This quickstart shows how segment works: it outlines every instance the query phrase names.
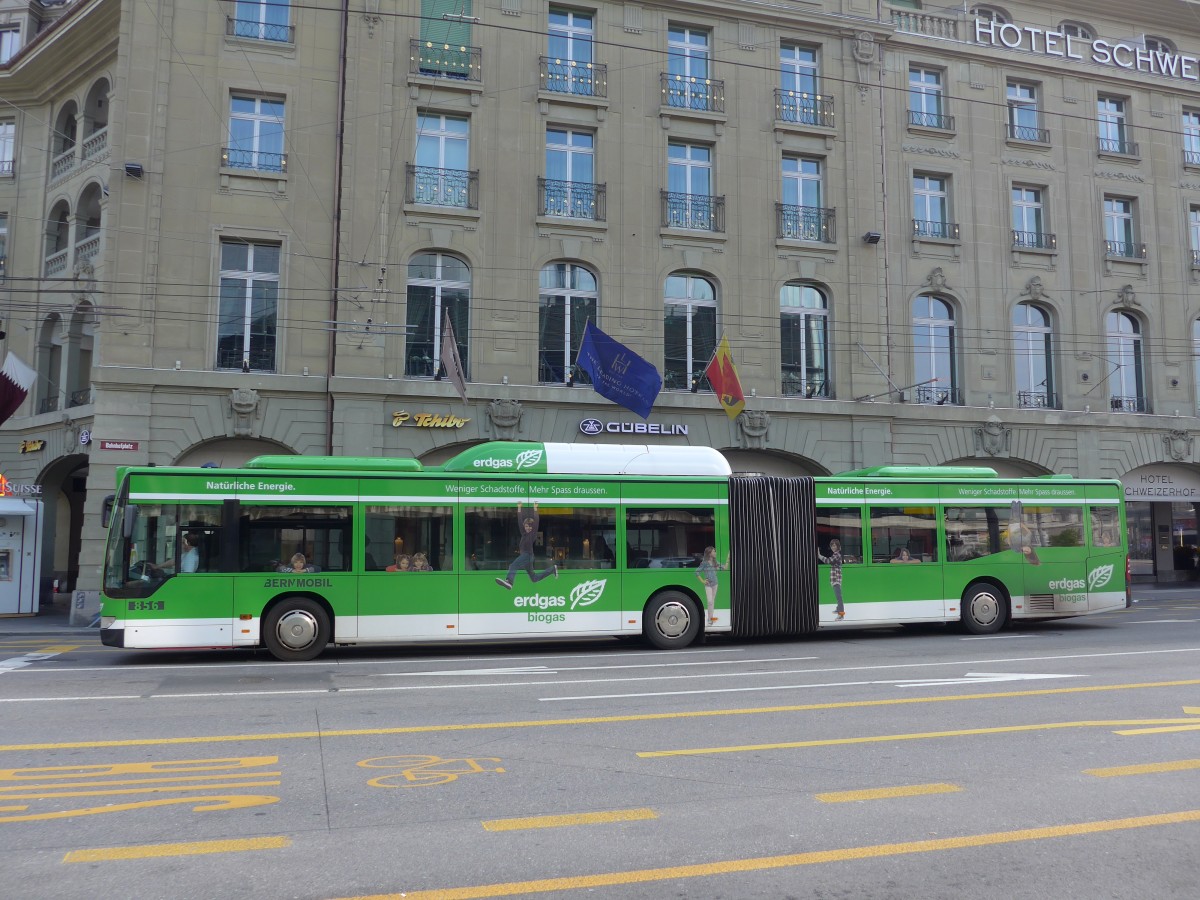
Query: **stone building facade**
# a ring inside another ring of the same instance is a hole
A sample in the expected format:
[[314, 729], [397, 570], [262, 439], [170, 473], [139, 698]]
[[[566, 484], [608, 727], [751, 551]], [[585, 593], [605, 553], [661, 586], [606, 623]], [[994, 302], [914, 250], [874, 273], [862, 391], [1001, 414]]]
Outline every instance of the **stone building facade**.
[[[877, 0], [617, 2], [613, 0], [369, 0], [362, 11], [261, 1], [0, 0], [0, 344], [40, 372], [27, 403], [0, 430], [0, 471], [14, 484], [38, 484], [47, 503], [45, 573], [92, 603], [102, 555], [101, 509], [122, 464], [237, 464], [259, 453], [414, 455], [432, 463], [484, 439], [690, 443], [720, 448], [738, 470], [817, 475], [880, 464], [990, 464], [1002, 473], [1119, 477], [1127, 483], [1135, 573], [1169, 580], [1194, 571], [1200, 284], [1200, 23], [1155, 0], [1130, 11], [1117, 2], [967, 4], [961, 11]], [[647, 422], [602, 400], [572, 366], [588, 318], [659, 367], [666, 383]], [[702, 372], [721, 333], [728, 337], [747, 397], [746, 412], [730, 422], [707, 388]], [[447, 317], [470, 374], [467, 401], [436, 375]]]

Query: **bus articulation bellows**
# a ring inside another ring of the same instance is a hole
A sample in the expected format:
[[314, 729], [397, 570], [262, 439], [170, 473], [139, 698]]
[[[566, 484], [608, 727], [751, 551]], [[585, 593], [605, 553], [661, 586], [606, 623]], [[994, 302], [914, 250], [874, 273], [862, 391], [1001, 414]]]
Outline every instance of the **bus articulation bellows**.
[[147, 649], [265, 647], [280, 660], [310, 660], [331, 644], [640, 635], [659, 648], [685, 647], [703, 633], [798, 636], [826, 628], [955, 621], [974, 634], [992, 633], [1013, 620], [1086, 615], [1127, 606], [1124, 511], [1118, 482], [1052, 476], [1009, 480], [975, 467], [879, 467], [828, 477], [736, 476], [720, 453], [711, 448], [494, 442], [471, 447], [439, 467], [409, 459], [264, 456], [236, 469], [141, 467], [121, 469], [111, 518], [103, 579], [102, 641], [109, 646]]

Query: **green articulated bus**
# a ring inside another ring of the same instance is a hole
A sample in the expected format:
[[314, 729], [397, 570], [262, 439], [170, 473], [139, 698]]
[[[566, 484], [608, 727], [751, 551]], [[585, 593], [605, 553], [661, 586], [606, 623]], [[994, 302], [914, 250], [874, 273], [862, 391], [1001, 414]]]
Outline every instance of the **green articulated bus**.
[[311, 660], [330, 644], [641, 635], [658, 648], [686, 647], [705, 632], [737, 636], [802, 635], [819, 629], [958, 621], [969, 633], [991, 634], [1012, 620], [1088, 615], [1129, 605], [1124, 511], [1119, 483], [1057, 476], [1008, 480], [985, 468], [889, 466], [817, 478], [734, 475], [722, 454], [711, 448], [494, 442], [467, 449], [439, 467], [409, 459], [263, 456], [238, 469], [139, 467], [121, 469], [111, 514], [103, 580], [102, 639], [105, 645], [128, 648], [266, 648], [280, 660]]

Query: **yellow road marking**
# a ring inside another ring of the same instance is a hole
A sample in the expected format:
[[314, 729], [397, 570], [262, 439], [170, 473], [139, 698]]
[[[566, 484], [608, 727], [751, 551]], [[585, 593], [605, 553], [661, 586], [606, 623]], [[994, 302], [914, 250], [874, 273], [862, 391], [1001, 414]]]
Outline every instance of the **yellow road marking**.
[[1084, 770], [1084, 773], [1098, 777], [1116, 777], [1130, 775], [1145, 774], [1200, 769], [1200, 759], [1192, 759], [1150, 764], [1144, 764], [1105, 768], [1100, 768]]
[[182, 785], [136, 788], [125, 788], [66, 791], [58, 790], [58, 786], [44, 786], [39, 792], [29, 793], [29, 791], [38, 791], [38, 788], [23, 788], [16, 791], [11, 789], [0, 795], [0, 799], [9, 800], [40, 799], [51, 799], [65, 797], [121, 796], [126, 795], [164, 793], [174, 793], [186, 791], [228, 791], [254, 787], [279, 786], [282, 781], [276, 780], [244, 781], [225, 784]]
[[1191, 724], [1179, 726], [1167, 727], [1145, 728], [1118, 731], [1117, 734], [1124, 736], [1150, 734], [1171, 733], [1187, 731], [1200, 730], [1200, 723], [1197, 723], [1193, 720]]
[[363, 896], [343, 900], [468, 900], [556, 891], [590, 889], [787, 868], [807, 865], [989, 846], [1185, 823], [1200, 822], [1200, 809], [1183, 812], [991, 833], [950, 838], [876, 845], [757, 858], [730, 860], [710, 863], [466, 887]]
[[[478, 731], [503, 729], [534, 728], [742, 716], [812, 711], [1026, 697], [1200, 685], [1200, 679], [1162, 682], [1038, 689], [1034, 690], [856, 701], [767, 707], [638, 714], [629, 715], [501, 722], [487, 722], [382, 728], [200, 736], [0, 745], [0, 752], [146, 746], [303, 739]], [[1147, 721], [1121, 724], [1148, 724]]]
[[291, 840], [285, 836], [263, 838], [207, 841], [200, 842], [176, 843], [110, 848], [101, 848], [70, 851], [64, 857], [62, 863], [76, 863], [155, 858], [274, 849], [283, 849], [291, 846]]
[[42, 647], [39, 652], [46, 653], [67, 653], [79, 649], [79, 645], [52, 645], [48, 646]]
[[576, 825], [648, 820], [657, 818], [657, 814], [650, 808], [565, 815], [552, 815], [533, 817], [490, 820], [482, 823], [485, 830], [494, 832], [571, 826]]
[[945, 793], [959, 792], [963, 789], [957, 785], [942, 783], [916, 785], [900, 787], [821, 793], [815, 795], [817, 800], [827, 803], [850, 802], [901, 797], [906, 797]]
[[645, 751], [635, 754], [640, 758], [651, 758], [729, 753], [834, 746], [997, 734], [1093, 727], [1114, 727], [1130, 725], [1195, 723], [1192, 719], [1134, 720], [1106, 720], [1034, 724], [918, 733], [905, 733], [847, 738], [822, 739], [816, 740], [674, 750]]

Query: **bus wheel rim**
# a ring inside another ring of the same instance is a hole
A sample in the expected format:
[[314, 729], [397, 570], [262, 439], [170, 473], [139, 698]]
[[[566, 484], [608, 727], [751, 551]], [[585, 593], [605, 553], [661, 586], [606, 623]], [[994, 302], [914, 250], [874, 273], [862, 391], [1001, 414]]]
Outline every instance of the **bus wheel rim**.
[[990, 625], [995, 621], [999, 614], [1000, 605], [998, 600], [992, 593], [982, 593], [975, 596], [971, 602], [971, 615], [978, 622], [984, 625]]
[[668, 603], [663, 605], [655, 615], [655, 623], [658, 631], [666, 637], [675, 638], [679, 637], [686, 633], [690, 625], [691, 619], [689, 610], [682, 603]]
[[301, 610], [293, 610], [284, 614], [280, 619], [276, 629], [276, 633], [281, 643], [290, 649], [301, 650], [311, 645], [316, 638], [318, 630], [318, 624], [315, 618], [309, 612]]

